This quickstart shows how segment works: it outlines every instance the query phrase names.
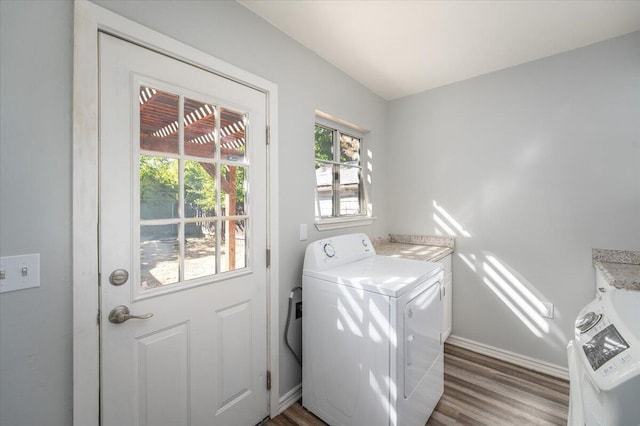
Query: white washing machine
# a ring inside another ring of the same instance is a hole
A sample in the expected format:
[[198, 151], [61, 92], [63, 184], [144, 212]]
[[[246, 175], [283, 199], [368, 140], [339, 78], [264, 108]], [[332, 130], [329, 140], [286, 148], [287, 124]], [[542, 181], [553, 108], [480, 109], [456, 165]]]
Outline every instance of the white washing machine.
[[443, 268], [442, 264], [378, 256], [366, 234], [350, 234], [313, 242], [306, 249], [303, 276], [303, 406], [332, 426], [349, 425], [424, 426], [443, 392], [442, 291]]
[[568, 344], [568, 352], [570, 376], [570, 398], [569, 425], [608, 426], [632, 426], [640, 425], [640, 291], [616, 290], [601, 294], [581, 311], [576, 322], [575, 338]]

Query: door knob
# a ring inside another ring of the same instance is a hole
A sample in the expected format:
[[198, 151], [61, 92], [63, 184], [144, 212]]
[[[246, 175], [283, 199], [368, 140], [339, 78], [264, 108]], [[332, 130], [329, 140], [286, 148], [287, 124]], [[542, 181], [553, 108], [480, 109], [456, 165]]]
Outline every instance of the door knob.
[[116, 324], [120, 324], [130, 319], [148, 319], [153, 317], [153, 313], [149, 313], [141, 315], [135, 315], [131, 314], [129, 308], [123, 305], [119, 305], [112, 309], [110, 313], [108, 318], [110, 322]]

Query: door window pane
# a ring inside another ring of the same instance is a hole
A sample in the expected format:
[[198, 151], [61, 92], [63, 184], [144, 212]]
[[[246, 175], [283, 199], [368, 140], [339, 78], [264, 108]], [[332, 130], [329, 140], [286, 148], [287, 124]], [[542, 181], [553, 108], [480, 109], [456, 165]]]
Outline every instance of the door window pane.
[[195, 161], [186, 160], [184, 166], [184, 214], [186, 218], [201, 217], [212, 217], [216, 215], [216, 186], [215, 182], [216, 170], [215, 164]]
[[[140, 244], [140, 291], [149, 290], [248, 267], [245, 244], [245, 229], [247, 221], [247, 178], [250, 166], [246, 160], [246, 114], [147, 86], [141, 86], [138, 94], [140, 103], [140, 150], [138, 169], [139, 176]], [[179, 119], [179, 111], [183, 111], [182, 123]]]
[[177, 95], [146, 86], [141, 86], [139, 91], [140, 133], [140, 149], [177, 154], [179, 151], [179, 128], [178, 124], [179, 110], [179, 96]]
[[185, 223], [185, 274], [184, 279], [188, 280], [216, 274], [215, 250], [216, 246], [215, 229], [215, 221], [206, 221], [197, 223]]
[[225, 272], [245, 268], [246, 266], [246, 253], [245, 238], [246, 220], [227, 220], [222, 222], [222, 241], [221, 248], [222, 252], [221, 261], [221, 272]]
[[139, 162], [140, 202], [140, 219], [156, 219], [177, 218], [179, 214], [178, 208], [179, 188], [179, 181], [178, 160], [162, 157], [141, 155]]
[[244, 207], [246, 192], [246, 169], [243, 167], [223, 165], [221, 169], [221, 178], [222, 196], [221, 201], [223, 210], [222, 214], [226, 216], [245, 215], [245, 205]]
[[169, 225], [153, 225], [141, 226], [140, 235], [140, 285], [143, 290], [155, 288], [179, 282], [179, 259], [178, 224], [171, 224]]
[[215, 155], [215, 133], [216, 129], [215, 116], [215, 106], [190, 99], [184, 99], [184, 154], [187, 155], [208, 158], [213, 158]]
[[223, 108], [221, 111], [221, 123], [220, 127], [221, 147], [221, 156], [224, 160], [245, 162], [246, 142], [245, 131], [246, 119], [246, 115]]

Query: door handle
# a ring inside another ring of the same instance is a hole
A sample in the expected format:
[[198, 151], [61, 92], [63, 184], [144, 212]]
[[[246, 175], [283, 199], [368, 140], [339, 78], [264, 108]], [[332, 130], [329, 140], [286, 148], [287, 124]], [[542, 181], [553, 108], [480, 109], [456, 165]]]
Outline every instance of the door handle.
[[110, 322], [116, 324], [120, 324], [130, 319], [148, 319], [153, 317], [153, 313], [149, 313], [141, 315], [135, 315], [131, 314], [129, 308], [124, 305], [119, 305], [112, 309], [110, 313], [108, 318]]

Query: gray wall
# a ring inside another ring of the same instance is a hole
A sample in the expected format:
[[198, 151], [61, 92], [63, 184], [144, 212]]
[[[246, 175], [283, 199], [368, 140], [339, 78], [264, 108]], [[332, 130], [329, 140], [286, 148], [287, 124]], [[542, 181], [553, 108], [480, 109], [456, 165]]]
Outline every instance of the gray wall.
[[[387, 201], [396, 208], [387, 225], [390, 233], [447, 233], [450, 228], [457, 236], [454, 263], [453, 334], [558, 365], [567, 366], [565, 347], [572, 335], [573, 323], [579, 310], [594, 296], [594, 273], [591, 263], [591, 248], [640, 249], [640, 32], [390, 102], [387, 153], [389, 171], [403, 171], [389, 174]], [[555, 319], [546, 321], [526, 312], [533, 298], [555, 303]]]
[[[307, 243], [298, 241], [298, 224], [310, 224], [309, 241], [334, 232], [320, 234], [313, 229], [313, 150], [311, 142], [315, 109], [321, 109], [372, 130], [374, 181], [373, 199], [378, 220], [372, 227], [357, 228], [375, 237], [391, 232], [428, 233], [442, 231], [433, 218], [435, 201], [467, 229], [470, 237], [458, 236], [458, 251], [463, 256], [475, 255], [471, 270], [458, 256], [455, 260], [454, 334], [561, 365], [565, 364], [564, 347], [577, 311], [590, 299], [593, 288], [590, 247], [640, 249], [640, 138], [638, 134], [640, 39], [639, 33], [389, 103], [385, 102], [235, 2], [164, 2], [152, 4], [145, 2], [99, 2], [103, 6], [279, 84], [280, 178], [281, 330], [284, 326], [288, 290], [299, 283], [303, 251]], [[0, 2], [0, 256], [41, 252], [41, 288], [0, 295], [0, 426], [71, 425], [72, 396], [71, 169], [71, 113], [73, 12], [71, 2]], [[556, 319], [549, 323], [549, 339], [538, 338], [488, 289], [481, 271], [494, 258], [518, 277], [519, 285], [556, 304]], [[299, 384], [301, 372], [281, 341], [281, 394]]]
[[[20, 2], [0, 1], [1, 31], [1, 111], [0, 254], [4, 256], [41, 252], [41, 288], [0, 295], [0, 426], [36, 425], [66, 426], [71, 424], [72, 394], [71, 171], [72, 46], [73, 11], [71, 2]], [[320, 109], [371, 130], [371, 149], [374, 155], [374, 212], [379, 218], [373, 226], [352, 229], [380, 237], [386, 228], [384, 220], [385, 166], [383, 152], [387, 103], [235, 2], [100, 2], [100, 5], [278, 84], [279, 89], [280, 241], [281, 298], [280, 327], [283, 335], [288, 290], [299, 284], [304, 249], [310, 240], [339, 232], [317, 232], [313, 226], [314, 211], [313, 130], [315, 109]], [[280, 387], [282, 395], [301, 382], [301, 374], [298, 365], [281, 340]], [[309, 224], [309, 241], [298, 240], [299, 224]], [[295, 323], [292, 336], [298, 336]]]
[[41, 288], [0, 294], [0, 426], [44, 425], [66, 426], [71, 424], [72, 396], [72, 316], [71, 253], [71, 142], [73, 9], [71, 3], [0, 1], [0, 256], [40, 253]]

